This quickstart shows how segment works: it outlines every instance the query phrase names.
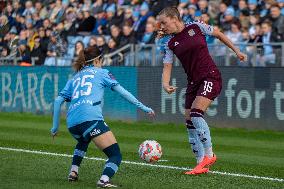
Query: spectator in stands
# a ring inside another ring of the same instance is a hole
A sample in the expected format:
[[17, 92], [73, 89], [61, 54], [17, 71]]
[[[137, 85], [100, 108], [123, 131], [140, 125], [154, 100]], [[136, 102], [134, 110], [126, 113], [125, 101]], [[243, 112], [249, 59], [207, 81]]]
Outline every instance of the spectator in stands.
[[35, 65], [39, 66], [44, 64], [45, 58], [46, 58], [46, 54], [42, 48], [41, 42], [40, 44], [41, 38], [38, 36], [37, 35], [34, 39], [34, 46], [31, 52], [31, 58], [35, 58]]
[[277, 0], [278, 4], [278, 5], [281, 9], [281, 15], [284, 15], [284, 0]]
[[31, 57], [30, 50], [27, 45], [27, 41], [25, 40], [19, 40], [18, 45], [18, 49], [17, 56], [15, 57], [19, 57], [21, 58], [20, 61], [20, 65], [23, 66], [30, 66], [31, 64]]
[[133, 25], [134, 24], [134, 20], [132, 16], [133, 12], [131, 8], [129, 7], [127, 7], [124, 11], [124, 16], [123, 21], [124, 25], [126, 23], [129, 25]]
[[46, 31], [47, 28], [51, 28], [52, 25], [49, 19], [50, 18], [45, 18], [43, 21], [43, 26]]
[[138, 20], [133, 24], [133, 29], [135, 32], [137, 40], [141, 40], [144, 32], [145, 32], [146, 24], [146, 20], [147, 22], [148, 17], [152, 15], [152, 12], [149, 12], [149, 7], [145, 0], [140, 8], [140, 16]]
[[83, 10], [90, 10], [90, 14], [92, 12], [91, 9], [92, 5], [92, 1], [90, 0], [83, 0], [83, 1], [80, 8]]
[[60, 37], [65, 41], [67, 41], [68, 30], [67, 32], [65, 29], [64, 22], [59, 22], [55, 27], [55, 31], [57, 31]]
[[188, 6], [188, 15], [185, 15], [183, 19], [185, 23], [186, 22], [190, 22], [194, 21], [195, 13], [197, 9], [196, 5], [191, 4], [191, 5]]
[[156, 33], [155, 30], [155, 25], [153, 23], [150, 23], [146, 24], [146, 29], [141, 41], [142, 44], [155, 44]]
[[94, 14], [95, 15], [102, 11], [103, 11], [103, 0], [96, 0], [93, 5], [92, 10], [92, 11]]
[[104, 36], [98, 36], [96, 42], [97, 42], [97, 46], [102, 53], [105, 54], [108, 52], [108, 47], [105, 40]]
[[115, 25], [112, 25], [110, 29], [111, 29], [111, 37], [117, 42], [117, 46], [119, 46], [121, 39], [121, 31], [119, 27]]
[[208, 4], [207, 0], [200, 0], [196, 3], [198, 4], [198, 10], [202, 13], [200, 14], [204, 13], [207, 13], [208, 11]]
[[106, 9], [107, 22], [105, 26], [105, 27], [102, 28], [103, 34], [108, 35], [110, 35], [110, 27], [113, 25], [119, 25], [122, 21], [119, 19], [115, 17], [115, 7], [111, 6]]
[[274, 38], [273, 39], [271, 22], [266, 21], [261, 24], [261, 29], [263, 34], [261, 43], [262, 42], [264, 44], [263, 47], [263, 51], [262, 55], [257, 55], [257, 66], [266, 66], [266, 64], [275, 64], [276, 57], [274, 51], [273, 53], [273, 48], [271, 44], [270, 46], [270, 43], [275, 41], [278, 40]]
[[120, 47], [122, 47], [128, 44], [136, 44], [137, 40], [136, 41], [135, 35], [131, 26], [127, 24], [124, 24], [123, 26], [122, 33], [123, 33], [120, 44]]
[[268, 19], [270, 19], [270, 9], [273, 4], [275, 4], [275, 0], [266, 0], [265, 2], [264, 0], [264, 5], [262, 5], [262, 7], [260, 11], [260, 18], [261, 22], [263, 22]]
[[22, 14], [23, 16], [27, 16], [30, 15], [31, 16], [35, 11], [35, 9], [34, 9], [32, 1], [26, 1], [25, 4], [25, 8]]
[[4, 37], [9, 31], [10, 30], [10, 26], [8, 22], [8, 19], [6, 15], [2, 15], [1, 17], [0, 15], [0, 37]]
[[256, 24], [255, 26], [255, 30], [252, 31], [250, 30], [249, 29], [250, 41], [248, 42], [253, 43], [261, 43], [262, 39], [262, 35], [261, 28], [260, 24]]
[[43, 27], [40, 27], [38, 30], [39, 35], [40, 39], [41, 49], [43, 53], [43, 54], [47, 55], [47, 51], [49, 42], [49, 37], [46, 36], [46, 32]]
[[275, 36], [277, 42], [284, 42], [284, 15], [281, 15], [281, 11], [279, 6], [277, 5], [272, 5], [270, 9], [271, 18], [272, 26], [272, 35]]
[[32, 50], [34, 46], [34, 41], [35, 37], [39, 36], [38, 35], [37, 31], [36, 33], [34, 29], [29, 29], [31, 30], [27, 30], [27, 44], [30, 50]]
[[15, 21], [13, 15], [13, 9], [12, 4], [8, 3], [7, 3], [6, 7], [3, 12], [3, 14], [7, 16], [9, 24], [11, 25], [9, 26], [13, 26]]
[[13, 17], [16, 17], [16, 15], [22, 15], [22, 14], [24, 11], [24, 9], [21, 5], [19, 1], [13, 1], [13, 8], [14, 12], [13, 13]]
[[43, 19], [47, 17], [48, 11], [47, 13], [47, 8], [44, 6], [43, 6], [42, 2], [38, 1], [36, 2], [35, 3], [35, 10], [39, 16], [39, 18], [43, 20]]
[[95, 26], [92, 32], [93, 34], [98, 35], [102, 35], [103, 33], [103, 28], [106, 28], [107, 22], [107, 20], [105, 16], [105, 13], [102, 8], [98, 9], [97, 9], [95, 14], [96, 22]]
[[84, 43], [81, 41], [77, 41], [75, 44], [75, 50], [73, 58], [74, 57], [78, 57], [80, 52], [80, 51], [84, 49]]
[[11, 52], [12, 55], [15, 55], [17, 51], [17, 45], [19, 40], [19, 36], [17, 34], [16, 28], [14, 27], [13, 26], [9, 32], [9, 39], [7, 44], [10, 52]]
[[0, 46], [0, 50], [1, 54], [0, 52], [0, 57], [8, 57], [10, 53], [10, 50], [8, 46], [6, 45], [2, 45], [4, 46]]
[[[244, 29], [241, 31], [242, 35], [242, 39], [241, 43], [244, 44], [246, 45], [243, 47], [245, 47], [248, 42], [249, 44], [250, 37], [249, 33], [247, 29]], [[242, 52], [247, 52], [245, 51], [244, 51], [241, 49]]]
[[249, 9], [248, 8], [247, 1], [245, 0], [239, 0], [238, 3], [238, 8], [236, 12], [236, 17], [239, 17], [242, 11], [243, 12], [248, 12], [249, 15]]
[[150, 24], [149, 23], [154, 25], [154, 27], [157, 23], [156, 19], [154, 18], [156, 17], [150, 16], [149, 16], [147, 20], [146, 24]]
[[231, 25], [230, 30], [226, 32], [225, 33], [226, 36], [235, 44], [241, 41], [242, 41], [242, 34], [240, 30], [241, 29], [241, 25], [239, 21], [236, 20], [232, 22]]
[[34, 23], [34, 27], [37, 28], [41, 27], [43, 22], [44, 21], [40, 18], [39, 13], [35, 12], [32, 16], [32, 18]]
[[187, 4], [188, 6], [189, 1], [187, 0], [180, 0], [177, 8], [179, 9], [177, 10], [181, 10], [185, 8], [186, 8]]
[[67, 35], [74, 36], [76, 35], [76, 15], [75, 11], [72, 7], [68, 7], [70, 8], [67, 8], [64, 22], [64, 30], [65, 30]]
[[228, 8], [227, 8], [224, 14], [224, 21], [221, 26], [222, 30], [225, 32], [230, 30], [231, 25], [234, 21], [235, 20], [234, 15], [234, 9], [230, 7]]
[[88, 9], [84, 9], [83, 12], [83, 20], [79, 25], [79, 29], [78, 27], [77, 32], [88, 32], [88, 33], [92, 32], [94, 28], [96, 23], [96, 19], [90, 14], [90, 10]]
[[96, 38], [95, 36], [92, 36], [90, 40], [88, 45], [89, 47], [93, 47], [97, 45]]
[[248, 4], [249, 12], [250, 15], [259, 15], [260, 13], [259, 8], [258, 10], [257, 0], [248, 0]]
[[244, 28], [249, 28], [250, 23], [249, 18], [249, 14], [248, 10], [242, 10], [237, 18], [239, 18], [240, 24], [241, 22], [241, 27]]
[[118, 43], [116, 39], [114, 38], [110, 38], [108, 42], [108, 49], [107, 54], [111, 53], [117, 50], [118, 46]]
[[225, 22], [225, 13], [228, 8], [227, 4], [226, 4], [223, 2], [221, 2], [219, 6], [219, 14], [217, 16], [217, 24], [218, 26], [222, 26]]
[[50, 39], [47, 50], [47, 56], [52, 57], [63, 57], [64, 55], [67, 51], [67, 47], [65, 42], [60, 37], [58, 33], [54, 31], [54, 32], [51, 33]]
[[65, 11], [63, 6], [62, 5], [62, 1], [60, 0], [56, 0], [54, 4], [54, 1], [52, 1], [52, 5], [55, 5], [54, 6], [54, 7], [52, 6], [50, 14], [49, 16], [51, 23], [56, 23], [56, 24], [60, 22], [61, 22], [62, 19]]

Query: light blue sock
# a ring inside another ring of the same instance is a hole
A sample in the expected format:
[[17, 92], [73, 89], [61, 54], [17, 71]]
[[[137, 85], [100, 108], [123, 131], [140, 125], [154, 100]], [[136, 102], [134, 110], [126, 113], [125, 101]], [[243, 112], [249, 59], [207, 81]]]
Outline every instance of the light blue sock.
[[204, 154], [204, 150], [203, 145], [200, 140], [198, 136], [197, 130], [196, 130], [191, 121], [187, 120], [186, 123], [188, 134], [189, 143], [190, 143], [192, 150], [195, 155], [197, 162], [198, 163], [199, 163], [203, 160]]
[[192, 109], [191, 114], [191, 120], [193, 124], [196, 129], [198, 136], [203, 145], [205, 151], [205, 155], [212, 157], [213, 155], [211, 138], [210, 134], [210, 130], [207, 123], [206, 122], [203, 117], [203, 111], [196, 109]]

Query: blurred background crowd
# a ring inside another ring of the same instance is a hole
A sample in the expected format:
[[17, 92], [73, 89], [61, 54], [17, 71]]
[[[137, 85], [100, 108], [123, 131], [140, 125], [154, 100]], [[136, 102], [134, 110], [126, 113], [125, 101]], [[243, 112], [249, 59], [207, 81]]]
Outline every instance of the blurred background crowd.
[[[159, 44], [156, 38], [156, 16], [165, 6], [177, 6], [185, 23], [195, 20], [201, 20], [220, 29], [235, 43], [239, 43], [243, 44], [252, 43], [258, 44], [263, 42], [262, 52], [259, 56], [259, 62], [266, 61], [275, 60], [275, 54], [272, 56], [275, 47], [269, 44], [284, 42], [284, 0], [179, 0], [148, 0], [144, 1], [136, 0], [52, 0], [32, 1], [14, 0], [12, 1], [0, 1], [0, 44], [1, 58], [12, 58], [20, 57], [23, 65], [29, 65], [33, 57], [37, 58], [35, 62], [36, 65], [51, 65], [52, 63], [48, 61], [50, 57], [59, 57], [74, 58], [83, 47], [96, 45], [105, 53], [111, 53], [128, 44]], [[219, 43], [216, 39], [206, 35], [208, 45]]]

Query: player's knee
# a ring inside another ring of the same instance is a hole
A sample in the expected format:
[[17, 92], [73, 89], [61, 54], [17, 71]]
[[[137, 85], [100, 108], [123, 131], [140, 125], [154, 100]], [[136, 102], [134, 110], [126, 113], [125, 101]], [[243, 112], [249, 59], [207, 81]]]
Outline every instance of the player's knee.
[[192, 110], [191, 108], [190, 115], [191, 119], [197, 117], [202, 117], [203, 119], [204, 113], [205, 112], [199, 109], [193, 108]]
[[121, 156], [119, 145], [116, 143], [108, 147], [103, 150], [103, 151], [107, 156], [109, 158], [108, 161], [109, 162], [116, 164], [118, 167], [121, 163], [122, 159], [122, 154]]

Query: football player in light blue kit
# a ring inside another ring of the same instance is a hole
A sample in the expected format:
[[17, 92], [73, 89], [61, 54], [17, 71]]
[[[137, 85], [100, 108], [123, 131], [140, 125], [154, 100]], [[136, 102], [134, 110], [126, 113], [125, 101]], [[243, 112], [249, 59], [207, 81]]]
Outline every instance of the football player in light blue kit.
[[74, 64], [74, 68], [76, 73], [73, 78], [68, 81], [64, 89], [59, 94], [54, 103], [53, 126], [51, 130], [52, 137], [56, 135], [58, 131], [60, 116], [60, 108], [64, 101], [70, 102], [70, 104], [67, 115], [67, 125], [69, 131], [78, 142], [75, 148], [73, 156], [72, 165], [68, 179], [70, 181], [78, 181], [78, 170], [82, 160], [87, 150], [89, 144], [92, 140], [97, 147], [103, 151], [107, 155], [108, 159], [106, 163], [101, 177], [97, 183], [97, 186], [104, 188], [117, 186], [110, 182], [110, 179], [117, 171], [122, 159], [119, 146], [113, 134], [104, 121], [101, 104], [102, 102], [105, 88], [110, 88], [118, 93], [127, 100], [135, 105], [151, 116], [155, 115], [154, 111], [140, 102], [130, 93], [121, 86], [119, 84], [109, 72], [108, 70], [101, 68], [102, 64], [102, 55], [100, 50], [96, 47], [90, 47], [80, 52], [77, 60]]

